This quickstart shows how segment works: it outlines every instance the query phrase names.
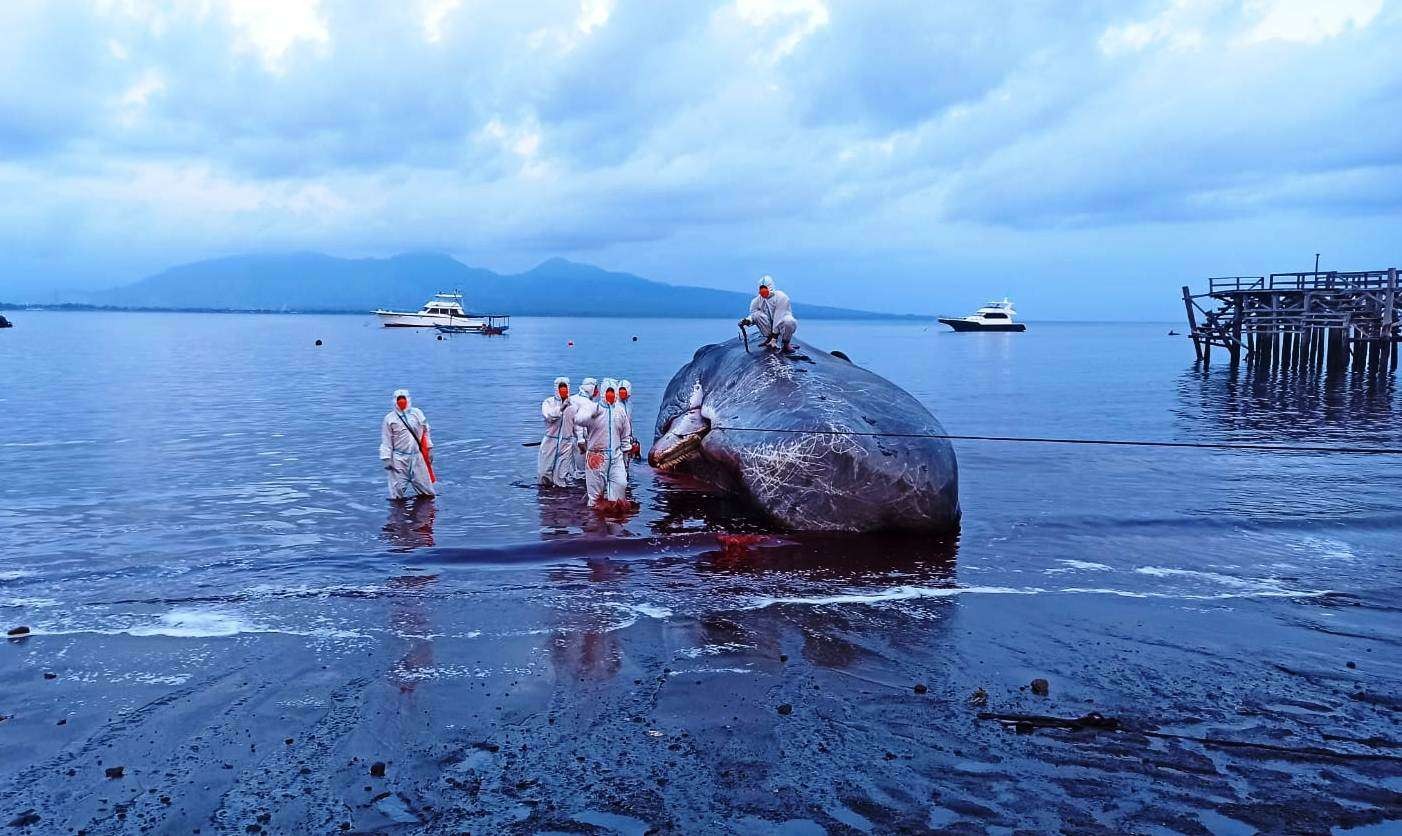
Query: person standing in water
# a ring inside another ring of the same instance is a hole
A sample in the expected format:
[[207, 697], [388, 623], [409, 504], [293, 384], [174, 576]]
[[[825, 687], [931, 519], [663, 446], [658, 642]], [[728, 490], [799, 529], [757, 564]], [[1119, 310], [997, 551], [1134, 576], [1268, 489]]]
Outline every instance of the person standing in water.
[[394, 391], [393, 400], [394, 408], [387, 413], [382, 421], [379, 457], [387, 473], [389, 498], [394, 500], [417, 496], [433, 497], [437, 495], [433, 484], [436, 480], [432, 468], [432, 443], [429, 424], [423, 411], [411, 405], [410, 393], [406, 388]]
[[[618, 383], [617, 393], [619, 402], [627, 414], [629, 419], [630, 431], [632, 426], [631, 382], [626, 379], [620, 379]], [[631, 473], [631, 461], [640, 458], [640, 444], [636, 436], [630, 436], [624, 451], [625, 472]]]
[[[581, 382], [579, 389], [569, 397], [577, 416], [581, 409], [595, 402], [600, 394], [597, 380], [593, 377], [585, 377]], [[574, 459], [573, 469], [576, 474], [583, 474], [586, 470], [584, 457], [585, 443], [584, 430], [575, 422], [574, 427], [576, 444], [572, 452]]]
[[626, 500], [627, 476], [623, 460], [625, 445], [631, 442], [632, 428], [627, 412], [617, 401], [617, 385], [611, 378], [603, 382], [603, 399], [601, 403], [590, 402], [576, 411], [575, 417], [576, 425], [586, 433], [586, 466], [585, 477], [588, 507], [599, 507], [602, 501], [616, 503]]
[[543, 486], [565, 487], [574, 484], [579, 477], [575, 466], [576, 444], [574, 418], [575, 404], [570, 394], [569, 378], [558, 376], [555, 380], [556, 393], [542, 402], [541, 410], [546, 428], [538, 453], [538, 481]]
[[793, 352], [791, 342], [797, 327], [789, 297], [782, 291], [776, 289], [774, 280], [770, 275], [763, 275], [759, 281], [758, 294], [751, 302], [749, 316], [739, 322], [741, 327], [756, 326], [764, 338], [763, 347], [774, 348], [777, 340], [783, 352]]

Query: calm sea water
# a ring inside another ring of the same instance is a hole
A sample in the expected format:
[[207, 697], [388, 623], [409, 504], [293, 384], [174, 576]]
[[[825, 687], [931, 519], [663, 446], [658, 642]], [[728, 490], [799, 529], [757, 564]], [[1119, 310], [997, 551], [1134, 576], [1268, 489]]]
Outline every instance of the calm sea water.
[[[484, 676], [531, 682], [547, 702], [567, 680], [629, 683], [689, 670], [747, 683], [768, 724], [785, 680], [769, 666], [781, 647], [823, 673], [882, 668], [886, 685], [924, 679], [971, 750], [992, 747], [963, 704], [976, 687], [1026, 710], [1025, 682], [1043, 674], [1076, 703], [1029, 707], [1077, 714], [1089, 703], [1156, 722], [1219, 717], [1213, 729], [1281, 743], [1279, 729], [1316, 744], [1323, 728], [1374, 727], [1397, 704], [1402, 457], [956, 442], [965, 520], [957, 543], [817, 544], [719, 563], [704, 531], [760, 527], [716, 501], [657, 485], [645, 465], [634, 469], [635, 518], [602, 522], [584, 510], [582, 494], [541, 493], [533, 484], [540, 404], [556, 375], [630, 377], [645, 449], [663, 386], [700, 345], [734, 336], [733, 321], [517, 319], [508, 338], [437, 337], [432, 331], [380, 329], [369, 317], [22, 312], [0, 343], [0, 626], [28, 624], [35, 636], [0, 652], [0, 706], [18, 763], [57, 766], [93, 740], [91, 728], [52, 740], [52, 714], [133, 710], [174, 691], [193, 701], [230, 662], [271, 689], [291, 657], [370, 669], [417, 693], [438, 730], [469, 726], [465, 689]], [[935, 325], [803, 321], [799, 340], [845, 353], [915, 394], [951, 433], [1402, 446], [1399, 400], [1393, 380], [1269, 378], [1194, 368], [1191, 348], [1162, 324], [1032, 324], [1025, 335], [954, 335]], [[661, 801], [582, 802], [561, 821], [615, 814], [633, 822], [795, 822], [816, 827], [894, 826], [869, 805], [935, 828], [960, 821], [1061, 827], [1114, 806], [1058, 783], [1037, 752], [1004, 750], [987, 769], [1044, 799], [1046, 818], [983, 781], [947, 782], [955, 746], [916, 751], [908, 744], [887, 764], [953, 804], [860, 790], [861, 799], [824, 807], [822, 781], [801, 785], [780, 812], [757, 800], [718, 817], [716, 802], [661, 793]], [[407, 507], [387, 503], [377, 456], [378, 425], [397, 387], [408, 387], [434, 427], [441, 498]], [[1249, 808], [1267, 772], [1229, 779], [1220, 758], [1211, 772], [1170, 792], [1146, 776], [1132, 793], [1216, 831], [1269, 824]], [[78, 827], [106, 812], [41, 786], [9, 784], [0, 799], [40, 807]], [[188, 803], [188, 822], [242, 814], [260, 779], [248, 776]], [[1316, 824], [1369, 823], [1396, 812], [1398, 782], [1359, 773], [1349, 779], [1383, 794]], [[334, 701], [329, 684], [278, 697], [282, 720], [309, 722]], [[1297, 762], [1300, 807], [1339, 789]], [[512, 822], [549, 823], [505, 797], [473, 803]], [[1320, 716], [1279, 703], [1305, 687]], [[1270, 719], [1252, 730], [1238, 722], [1244, 704]], [[46, 692], [31, 674], [57, 667], [65, 674]], [[1118, 767], [1077, 759], [1077, 769], [1116, 774]], [[238, 697], [224, 693], [203, 710], [226, 710]], [[406, 736], [402, 759], [429, 758]], [[517, 719], [523, 743], [546, 734]], [[818, 772], [851, 772], [851, 763], [834, 761]], [[699, 752], [694, 781], [716, 754]], [[883, 709], [853, 691], [850, 705]], [[278, 775], [277, 763], [239, 772]], [[707, 712], [677, 707], [688, 723]]]
[[[517, 545], [564, 532], [636, 537], [657, 529], [671, 510], [644, 466], [637, 469], [634, 488], [642, 512], [627, 525], [600, 527], [570, 500], [541, 499], [533, 484], [535, 452], [521, 443], [540, 439], [539, 405], [557, 374], [629, 377], [634, 384], [639, 435], [649, 441], [661, 389], [698, 346], [734, 335], [729, 322], [518, 319], [509, 338], [437, 338], [433, 331], [384, 329], [361, 317], [30, 313], [0, 343], [0, 458], [5, 476], [0, 531], [13, 571], [47, 586], [75, 577], [138, 592], [155, 578], [187, 585], [290, 581], [325, 577], [320, 561], [430, 543], [427, 535], [402, 538], [395, 510], [383, 500], [377, 429], [395, 388], [407, 386], [434, 426], [442, 494], [434, 510], [431, 542], [439, 546]], [[1152, 532], [1143, 563], [1195, 570], [1233, 565], [1247, 578], [1267, 558], [1298, 557], [1301, 588], [1337, 585], [1342, 567], [1320, 565], [1317, 544], [1367, 553], [1402, 501], [1402, 460], [1374, 457], [1086, 448], [965, 442], [957, 444], [965, 518], [959, 568], [993, 575], [1056, 567], [1061, 559], [1120, 561], [1129, 539]], [[938, 326], [804, 322], [804, 337], [823, 348], [839, 348], [924, 401], [952, 433], [1167, 440], [1398, 445], [1402, 432], [1394, 383], [1255, 381], [1194, 369], [1188, 347], [1159, 324], [1038, 324], [1022, 335], [953, 335]], [[1378, 556], [1348, 564], [1372, 582], [1389, 564]], [[373, 579], [384, 571], [379, 557], [357, 565]]]

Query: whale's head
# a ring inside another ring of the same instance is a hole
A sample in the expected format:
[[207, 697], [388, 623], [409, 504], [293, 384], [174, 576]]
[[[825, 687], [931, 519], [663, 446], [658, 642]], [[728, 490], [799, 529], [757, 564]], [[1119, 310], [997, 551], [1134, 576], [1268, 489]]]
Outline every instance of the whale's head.
[[666, 472], [673, 471], [700, 456], [702, 444], [711, 427], [711, 421], [704, 413], [704, 388], [698, 380], [694, 385], [685, 408], [669, 416], [664, 416], [665, 426], [651, 448], [648, 458], [650, 465], [655, 469]]

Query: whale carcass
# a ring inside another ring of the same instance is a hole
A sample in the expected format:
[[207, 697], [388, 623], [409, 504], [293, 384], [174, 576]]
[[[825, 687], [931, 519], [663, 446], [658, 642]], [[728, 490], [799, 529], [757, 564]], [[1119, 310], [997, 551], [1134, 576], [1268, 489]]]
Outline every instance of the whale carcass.
[[720, 488], [740, 493], [781, 526], [791, 530], [871, 531], [890, 530], [949, 530], [957, 527], [960, 515], [956, 458], [950, 443], [941, 437], [945, 429], [919, 401], [887, 380], [838, 356], [804, 347], [794, 356], [761, 349], [750, 352], [738, 338], [698, 349], [692, 361], [675, 374], [664, 393], [649, 461], [656, 470], [690, 475]]

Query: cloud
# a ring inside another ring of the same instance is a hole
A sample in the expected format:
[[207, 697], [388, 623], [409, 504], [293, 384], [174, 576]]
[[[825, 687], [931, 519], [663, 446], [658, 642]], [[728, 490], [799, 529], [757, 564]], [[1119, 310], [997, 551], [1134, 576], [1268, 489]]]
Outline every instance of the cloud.
[[765, 33], [766, 41], [763, 46], [754, 56], [755, 61], [764, 64], [775, 63], [790, 55], [808, 38], [828, 25], [830, 21], [829, 9], [823, 0], [735, 0], [729, 10], [744, 23]]
[[81, 6], [21, 0], [0, 5], [0, 26], [10, 35], [0, 63], [0, 244], [27, 265], [117, 265], [136, 273], [178, 260], [247, 249], [312, 249], [373, 254], [433, 246], [493, 265], [555, 255], [590, 255], [617, 267], [709, 264], [698, 280], [729, 282], [723, 272], [801, 265], [822, 293], [841, 295], [856, 251], [879, 268], [921, 276], [921, 263], [947, 263], [946, 249], [977, 241], [1035, 259], [1038, 247], [1075, 249], [1098, 237], [1130, 236], [1140, 249], [1152, 231], [1211, 222], [1255, 230], [1282, 216], [1353, 219], [1355, 228], [1381, 230], [1396, 221], [1402, 126], [1385, 116], [1402, 108], [1402, 12], [1381, 0], [1090, 0], [1077, 4], [931, 3], [914, 0], [745, 0], [676, 4], [615, 0], [547, 0], [526, 4], [439, 0], [367, 5], [357, 0], [98, 0]]
[[1308, 0], [1254, 0], [1247, 7], [1260, 18], [1243, 37], [1247, 44], [1273, 40], [1310, 44], [1337, 37], [1348, 31], [1365, 28], [1377, 17], [1383, 6], [1383, 0], [1332, 0], [1328, 3], [1319, 3]]
[[[1305, 61], [1298, 45], [1251, 36], [1290, 3], [1253, 3], [1223, 24], [1224, 3], [1174, 2], [1146, 26], [1153, 34], [1128, 58], [1116, 46], [1105, 59], [1114, 72], [1068, 107], [1055, 121], [1034, 132], [1023, 133], [954, 176], [944, 209], [953, 216], [1010, 225], [1109, 224], [1224, 217], [1271, 210], [1271, 202], [1238, 199], [1249, 194], [1269, 194], [1277, 185], [1302, 177], [1402, 163], [1402, 128], [1381, 120], [1362, 132], [1349, 126], [1368, 114], [1402, 107], [1402, 57], [1390, 51], [1365, 49], [1368, 42], [1386, 37], [1322, 22]], [[1111, 42], [1122, 43], [1125, 26], [1111, 26]], [[1360, 193], [1360, 209], [1377, 203]]]
[[325, 20], [320, 15], [320, 0], [224, 0], [205, 7], [224, 12], [239, 34], [234, 48], [256, 51], [269, 71], [280, 74], [284, 68], [283, 61], [290, 49], [299, 44], [327, 45], [330, 37]]

